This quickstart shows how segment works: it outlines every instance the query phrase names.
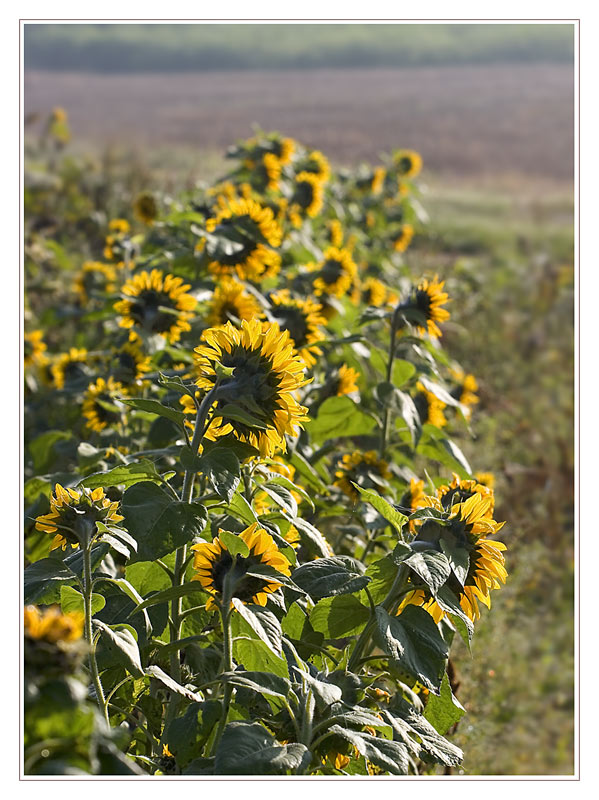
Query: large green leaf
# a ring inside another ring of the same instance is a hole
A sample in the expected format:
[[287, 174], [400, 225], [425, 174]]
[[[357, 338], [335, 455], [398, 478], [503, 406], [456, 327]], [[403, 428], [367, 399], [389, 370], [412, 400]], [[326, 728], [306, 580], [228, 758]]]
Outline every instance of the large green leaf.
[[[68, 613], [75, 612], [84, 615], [84, 597], [82, 593], [74, 588], [69, 586], [64, 585], [60, 587], [60, 604], [63, 612]], [[100, 611], [104, 608], [106, 601], [102, 594], [92, 593], [91, 613], [93, 615]]]
[[238, 721], [229, 723], [226, 727], [216, 752], [215, 763], [215, 773], [221, 775], [277, 775], [294, 774], [298, 769], [306, 767], [311, 759], [311, 754], [305, 745], [297, 743], [280, 745], [272, 734], [259, 724]]
[[124, 397], [120, 400], [131, 407], [148, 413], [167, 418], [182, 428], [185, 418], [185, 414], [181, 411], [175, 409], [164, 405], [157, 400], [145, 398], [128, 398]]
[[[463, 761], [463, 754], [461, 749], [445, 739], [441, 734], [446, 732], [447, 728], [439, 733], [429, 720], [404, 701], [396, 697], [391, 707], [382, 711], [383, 718], [390, 722], [396, 740], [403, 742], [413, 755], [428, 762], [440, 763], [446, 766], [457, 766]], [[426, 707], [437, 705], [443, 696], [444, 690], [442, 684], [441, 697], [430, 695]]]
[[238, 613], [252, 630], [257, 637], [273, 652], [275, 656], [280, 657], [282, 652], [281, 645], [282, 632], [280, 622], [274, 614], [266, 609], [256, 605], [247, 605], [237, 598], [233, 598], [233, 604]]
[[100, 487], [125, 486], [126, 488], [140, 482], [147, 481], [159, 484], [163, 481], [156, 470], [154, 463], [146, 459], [142, 459], [141, 461], [126, 465], [119, 465], [106, 472], [95, 473], [86, 477], [77, 484], [78, 487], [86, 487], [92, 489]]
[[422, 608], [412, 605], [407, 605], [399, 616], [391, 616], [381, 607], [376, 607], [377, 629], [377, 640], [380, 647], [391, 656], [400, 668], [408, 672], [434, 693], [438, 695], [448, 653], [448, 649], [431, 615]]
[[361, 590], [370, 582], [370, 578], [364, 574], [365, 570], [360, 562], [348, 556], [333, 557], [318, 559], [301, 566], [294, 571], [292, 576], [294, 581], [315, 600], [325, 597], [356, 592]]
[[35, 473], [40, 474], [52, 469], [55, 456], [55, 447], [59, 442], [72, 439], [74, 435], [69, 431], [50, 430], [38, 436], [29, 444], [29, 448], [33, 461], [33, 465]]
[[394, 775], [408, 775], [410, 761], [407, 750], [403, 744], [383, 738], [373, 736], [367, 733], [359, 732], [335, 724], [329, 729], [330, 733], [340, 736], [355, 746], [360, 754], [364, 756], [373, 764]]
[[348, 594], [324, 598], [319, 601], [310, 613], [310, 623], [314, 630], [322, 633], [329, 638], [336, 638], [348, 636], [360, 632], [370, 615], [370, 609], [365, 606], [352, 594]]
[[399, 512], [389, 503], [374, 491], [364, 489], [353, 482], [354, 487], [358, 490], [363, 500], [373, 506], [379, 513], [385, 519], [392, 524], [401, 539], [403, 540], [403, 528], [408, 519], [407, 517]]
[[443, 677], [439, 696], [430, 695], [423, 715], [439, 734], [443, 735], [466, 713], [463, 707], [453, 694], [451, 688], [447, 674], [446, 673]]
[[105, 638], [105, 644], [113, 653], [116, 659], [120, 663], [135, 677], [143, 677], [144, 673], [141, 663], [139, 649], [136, 640], [130, 630], [126, 627], [120, 627], [120, 629], [115, 626], [111, 627], [98, 620], [94, 620], [94, 624], [100, 629]]
[[402, 563], [409, 566], [424, 582], [429, 588], [434, 595], [445, 582], [451, 573], [451, 567], [445, 555], [434, 551], [429, 550], [425, 551], [412, 553], [408, 558], [402, 558]]
[[178, 765], [183, 766], [201, 751], [201, 746], [207, 739], [221, 715], [221, 702], [213, 700], [199, 703], [191, 703], [186, 710], [184, 715], [175, 719], [170, 723], [167, 733], [167, 739], [169, 750], [176, 756]]
[[176, 500], [161, 488], [150, 482], [139, 482], [127, 489], [123, 495], [122, 510], [125, 520], [125, 526], [138, 543], [138, 550], [130, 561], [150, 561], [172, 552], [181, 546], [188, 543], [202, 532], [207, 522], [207, 511], [203, 505], [196, 503], [184, 503]]
[[197, 459], [197, 470], [205, 476], [216, 493], [229, 504], [240, 481], [240, 467], [239, 460], [235, 453], [224, 447], [220, 447], [212, 449]]
[[[81, 551], [77, 550], [69, 555], [63, 560], [55, 556], [38, 560], [25, 569], [24, 576], [24, 602], [48, 604], [60, 601], [60, 586], [74, 584], [78, 578], [82, 580], [83, 570], [83, 557]], [[100, 544], [93, 547], [91, 553], [91, 561], [92, 571], [99, 564], [109, 551], [108, 544]]]
[[352, 400], [347, 395], [339, 397], [332, 397], [324, 401], [318, 410], [316, 418], [305, 424], [305, 428], [312, 441], [321, 442], [327, 439], [348, 436], [363, 435], [370, 432], [376, 423], [375, 419], [364, 411]]

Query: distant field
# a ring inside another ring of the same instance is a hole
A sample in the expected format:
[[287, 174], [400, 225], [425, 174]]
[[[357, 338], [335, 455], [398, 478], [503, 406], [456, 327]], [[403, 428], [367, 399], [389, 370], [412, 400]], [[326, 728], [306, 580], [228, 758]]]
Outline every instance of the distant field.
[[74, 139], [87, 145], [104, 146], [111, 143], [134, 150], [163, 148], [174, 151], [186, 148], [221, 154], [234, 140], [250, 136], [253, 122], [267, 130], [277, 129], [327, 153], [337, 164], [377, 159], [380, 152], [399, 147], [418, 148], [429, 171], [457, 176], [525, 176], [571, 182], [573, 174], [573, 66], [565, 64], [506, 64], [500, 65], [372, 69], [256, 71], [107, 75], [29, 70], [25, 73], [25, 113], [46, 113], [54, 106], [63, 106], [69, 113]]
[[25, 68], [121, 72], [245, 69], [284, 69], [334, 67], [387, 67], [450, 64], [513, 62], [531, 63], [546, 62], [574, 63], [574, 24], [408, 24], [404, 23], [364, 24], [186, 24], [25, 24]]

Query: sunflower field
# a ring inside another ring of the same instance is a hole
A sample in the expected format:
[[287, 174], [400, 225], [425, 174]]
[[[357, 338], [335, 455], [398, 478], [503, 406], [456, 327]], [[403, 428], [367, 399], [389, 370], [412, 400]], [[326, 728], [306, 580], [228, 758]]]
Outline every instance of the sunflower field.
[[405, 258], [414, 236], [428, 220], [419, 189], [420, 155], [412, 150], [395, 150], [378, 165], [333, 171], [325, 155], [279, 134], [259, 132], [229, 149], [230, 171], [219, 180], [172, 194], [100, 181], [83, 159], [66, 154], [68, 118], [56, 108], [30, 156], [46, 167], [25, 183], [25, 308], [24, 771], [26, 775], [246, 775], [355, 776], [444, 774], [461, 766], [464, 754], [451, 738], [465, 710], [457, 698], [451, 647], [470, 647], [479, 619], [507, 578], [500, 520], [495, 519], [494, 479], [482, 451], [473, 465], [462, 452], [477, 430], [478, 381], [443, 345], [444, 326], [452, 313], [452, 297], [435, 271], [418, 274]]

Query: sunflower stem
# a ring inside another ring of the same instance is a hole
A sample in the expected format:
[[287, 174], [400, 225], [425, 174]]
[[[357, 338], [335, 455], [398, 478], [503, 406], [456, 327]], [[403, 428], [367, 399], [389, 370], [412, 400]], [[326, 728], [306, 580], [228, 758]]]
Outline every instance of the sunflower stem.
[[[387, 383], [391, 383], [393, 365], [396, 349], [396, 340], [398, 313], [398, 309], [396, 309], [392, 317], [386, 376]], [[381, 432], [380, 457], [384, 458], [387, 446], [391, 416], [389, 406], [386, 406], [383, 413], [383, 422]]]
[[109, 719], [107, 706], [100, 678], [96, 659], [94, 639], [92, 625], [92, 590], [93, 586], [91, 564], [91, 549], [92, 539], [90, 536], [86, 542], [82, 542], [83, 558], [83, 590], [85, 625], [85, 637], [89, 647], [89, 661], [90, 671], [99, 707], [107, 723], [109, 724]]
[[[232, 640], [231, 621], [231, 604], [233, 587], [231, 584], [230, 577], [234, 567], [234, 563], [225, 577], [223, 584], [222, 600], [220, 606], [220, 613], [222, 622], [223, 634], [223, 672], [233, 672]], [[211, 756], [215, 752], [218, 746], [226, 725], [232, 693], [232, 687], [230, 683], [226, 683], [224, 688], [221, 717], [211, 749]]]

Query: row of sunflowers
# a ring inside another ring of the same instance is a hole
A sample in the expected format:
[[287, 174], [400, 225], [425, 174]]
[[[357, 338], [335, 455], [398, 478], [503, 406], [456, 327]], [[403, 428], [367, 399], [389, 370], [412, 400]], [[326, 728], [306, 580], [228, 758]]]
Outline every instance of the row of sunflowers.
[[455, 635], [470, 644], [481, 609], [505, 580], [504, 545], [495, 538], [493, 475], [472, 469], [455, 440], [470, 435], [478, 385], [440, 344], [452, 299], [437, 275], [415, 275], [408, 246], [427, 221], [417, 184], [422, 161], [415, 151], [397, 150], [379, 166], [333, 171], [326, 157], [290, 138], [261, 132], [229, 149], [232, 168], [221, 180], [174, 194], [143, 191], [133, 198], [122, 191], [120, 216], [109, 215], [107, 193], [67, 151], [68, 121], [58, 108], [30, 160], [35, 165], [26, 176], [25, 463], [25, 770], [26, 774], [311, 775], [409, 775], [454, 769], [464, 754], [447, 737], [464, 712], [451, 687], [449, 657]]

